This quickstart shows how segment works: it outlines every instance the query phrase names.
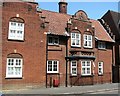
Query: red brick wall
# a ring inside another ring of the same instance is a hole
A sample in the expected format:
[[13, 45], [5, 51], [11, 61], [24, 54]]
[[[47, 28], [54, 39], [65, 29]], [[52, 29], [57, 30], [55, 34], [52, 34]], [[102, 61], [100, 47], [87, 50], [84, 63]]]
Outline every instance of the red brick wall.
[[[23, 84], [28, 85], [26, 84], [37, 85], [45, 85], [46, 77], [46, 35], [43, 33], [47, 31], [48, 30], [40, 27], [41, 22], [39, 15], [36, 11], [36, 4], [28, 3], [24, 3], [20, 2], [22, 3], [5, 3], [4, 7], [3, 8], [3, 15], [2, 20], [3, 18], [2, 25], [3, 25], [2, 30], [2, 50], [2, 69], [3, 73], [2, 80], [4, 85], [9, 84]], [[68, 82], [70, 85], [71, 81], [71, 80], [75, 81], [79, 78], [78, 82], [74, 85], [85, 84], [97, 83], [104, 82], [102, 83], [109, 82], [110, 82], [111, 78], [112, 64], [112, 48], [109, 48], [105, 50], [98, 50], [95, 46], [95, 36], [94, 31], [91, 26], [90, 28], [89, 26], [90, 31], [93, 36], [93, 48], [91, 49], [85, 49], [83, 46], [83, 34], [87, 31], [87, 27], [92, 23], [79, 20], [75, 20], [74, 22], [73, 20], [73, 25], [71, 27], [71, 32], [75, 31], [75, 26], [81, 33], [81, 38], [82, 42], [81, 44], [81, 48], [71, 48], [71, 42], [69, 38], [68, 45], [68, 55], [71, 55], [70, 50], [75, 50], [79, 53], [81, 51], [89, 51], [93, 52], [96, 58], [94, 62], [95, 62], [95, 73], [93, 77], [78, 77], [80, 76], [71, 79], [70, 76], [70, 62], [68, 62]], [[66, 64], [65, 58], [66, 54], [66, 40], [61, 37], [60, 38], [60, 44], [57, 46], [48, 46], [48, 60], [58, 60], [59, 62], [59, 74], [48, 74], [47, 77], [47, 82], [49, 86], [50, 84], [50, 77], [52, 77], [52, 81], [54, 79], [59, 79], [60, 81], [60, 85], [64, 85], [65, 84]], [[6, 79], [6, 65], [7, 55], [15, 52], [14, 49], [15, 51], [23, 56], [23, 78], [21, 79]], [[8, 37], [9, 21], [11, 17], [16, 17], [16, 14], [19, 14], [20, 18], [24, 19], [25, 23], [25, 39], [23, 42], [15, 41], [11, 41], [7, 39]], [[102, 76], [98, 76], [98, 61], [103, 61], [104, 63], [104, 73], [107, 73]], [[81, 73], [81, 67], [80, 60], [79, 59], [78, 64], [78, 73]], [[29, 7], [31, 11], [27, 11]], [[93, 65], [92, 64], [92, 68], [91, 71], [93, 69]], [[32, 6], [30, 8], [29, 4], [30, 5]]]
[[[2, 58], [2, 71], [3, 73], [2, 78], [3, 84], [26, 84], [27, 86], [28, 82], [30, 84], [34, 83], [37, 84], [45, 85], [45, 73], [46, 65], [45, 67], [46, 61], [46, 39], [46, 35], [43, 33], [46, 32], [46, 29], [42, 29], [40, 26], [41, 22], [39, 15], [36, 11], [36, 8], [37, 4], [27, 3], [22, 3], [24, 2], [18, 3], [12, 3], [6, 2], [3, 7], [3, 9], [2, 16], [3, 14], [2, 21]], [[7, 55], [14, 52], [15, 49], [17, 54], [18, 53], [22, 55], [23, 57], [23, 75], [22, 79], [6, 79], [6, 65]], [[9, 21], [11, 17], [16, 17], [16, 14], [19, 14], [20, 18], [24, 19], [25, 23], [25, 39], [23, 42], [15, 41], [11, 41], [7, 39], [8, 37]], [[28, 11], [28, 6], [33, 9], [30, 11]]]
[[[69, 51], [75, 51], [77, 52], [77, 55], [79, 55], [81, 51], [92, 52], [94, 53], [95, 59], [96, 60], [92, 60], [91, 58], [92, 63], [91, 67], [92, 67], [91, 71], [92, 71], [91, 73], [93, 73], [93, 68], [94, 68], [94, 75], [92, 76], [81, 77], [81, 60], [84, 60], [82, 59], [77, 60], [78, 64], [77, 62], [78, 66], [77, 64], [78, 68], [77, 70], [78, 72], [78, 76], [76, 77], [72, 77], [72, 75], [69, 79], [69, 84], [76, 85], [94, 84], [98, 83], [102, 83], [111, 82], [112, 80], [112, 45], [111, 45], [108, 43], [106, 43], [107, 48], [104, 50], [99, 50], [95, 44], [96, 43], [97, 45], [97, 41], [95, 41], [95, 38], [94, 29], [92, 29], [92, 25], [90, 22], [86, 22], [81, 20], [76, 20], [78, 19], [74, 20], [74, 18], [72, 22], [74, 24], [70, 25], [69, 26], [71, 30], [69, 31], [73, 32], [77, 32], [80, 31], [81, 37], [81, 47], [79, 48], [71, 48], [71, 43], [70, 38], [68, 42], [69, 42]], [[83, 34], [85, 34], [85, 31], [87, 35], [88, 34], [90, 33], [86, 31], [87, 29], [88, 25], [90, 30], [90, 31], [93, 36], [93, 48], [89, 49], [91, 48], [84, 48], [83, 45]], [[98, 75], [98, 62], [99, 62], [102, 61], [104, 62], [103, 68], [104, 66], [103, 72], [104, 70], [104, 74], [101, 76]], [[69, 67], [69, 74], [70, 72], [70, 66]], [[93, 61], [95, 65], [95, 69], [93, 63]], [[90, 23], [91, 24], [91, 28], [90, 25]], [[74, 28], [77, 27], [77, 29]], [[86, 60], [88, 59], [83, 59]], [[70, 52], [69, 53], [70, 56]], [[70, 61], [69, 64], [70, 65]]]
[[[52, 79], [52, 83], [54, 79], [56, 79], [60, 81], [60, 85], [64, 85], [65, 84], [65, 80], [66, 68], [66, 59], [65, 61], [66, 53], [66, 40], [62, 38], [64, 38], [65, 37], [60, 37], [59, 40], [60, 41], [59, 45], [55, 46], [49, 46], [48, 44], [48, 60], [55, 60], [59, 61], [59, 74], [55, 74], [51, 73], [53, 74], [48, 74], [48, 78], [47, 83], [48, 81], [48, 87], [50, 84], [49, 85], [50, 82], [50, 76]], [[53, 51], [50, 51], [51, 50]], [[56, 50], [58, 51], [55, 51]]]

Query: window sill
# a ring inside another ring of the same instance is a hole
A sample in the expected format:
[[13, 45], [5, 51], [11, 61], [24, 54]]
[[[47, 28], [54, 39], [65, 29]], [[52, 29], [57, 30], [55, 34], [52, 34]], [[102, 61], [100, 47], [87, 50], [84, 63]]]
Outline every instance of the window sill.
[[71, 48], [81, 48], [81, 46], [71, 46]]
[[103, 76], [103, 74], [98, 74], [98, 76]]
[[101, 50], [106, 51], [106, 47], [105, 49], [101, 48], [98, 48], [98, 50]]
[[95, 75], [81, 75], [81, 77], [93, 77]]
[[48, 44], [48, 46], [59, 46], [59, 44]]
[[55, 75], [59, 75], [59, 73], [47, 73], [48, 75], [52, 75], [50, 74]]
[[24, 42], [26, 40], [18, 40], [12, 39], [8, 39], [8, 41], [12, 41], [19, 42]]
[[85, 47], [85, 46], [82, 48], [87, 49], [93, 49], [93, 47]]
[[22, 79], [24, 77], [5, 77], [5, 79]]
[[77, 77], [77, 75], [70, 75], [70, 77]]

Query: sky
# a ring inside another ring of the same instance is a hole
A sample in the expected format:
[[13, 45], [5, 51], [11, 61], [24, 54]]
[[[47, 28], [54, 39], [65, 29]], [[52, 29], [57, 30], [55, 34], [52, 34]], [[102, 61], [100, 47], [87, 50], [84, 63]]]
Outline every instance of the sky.
[[[89, 18], [93, 19], [97, 19], [96, 20], [101, 18], [108, 10], [110, 10], [118, 12], [118, 5], [120, 5], [117, 0], [110, 0], [108, 1], [106, 0], [106, 2], [101, 0], [102, 1], [97, 0], [100, 2], [96, 2], [96, 0], [94, 3], [93, 0], [88, 0], [84, 2], [81, 0], [82, 1], [78, 1], [72, 0], [74, 1], [70, 1], [66, 0], [68, 1], [67, 12], [68, 14], [73, 15], [79, 10], [82, 10], [86, 12]], [[58, 12], [59, 10], [58, 2], [61, 1], [59, 0], [55, 2], [51, 0], [47, 0], [47, 1], [44, 0], [44, 2], [37, 0], [38, 4], [39, 2], [39, 7], [42, 9], [53, 11]], [[92, 1], [92, 2], [88, 2], [88, 1]]]

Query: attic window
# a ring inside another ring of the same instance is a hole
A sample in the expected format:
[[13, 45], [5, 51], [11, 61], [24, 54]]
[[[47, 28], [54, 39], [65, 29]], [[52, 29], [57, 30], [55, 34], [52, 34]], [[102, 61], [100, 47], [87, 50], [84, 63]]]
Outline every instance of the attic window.
[[59, 37], [55, 36], [49, 36], [48, 39], [48, 45], [59, 45]]
[[104, 42], [99, 41], [98, 44], [98, 49], [106, 49], [106, 43]]

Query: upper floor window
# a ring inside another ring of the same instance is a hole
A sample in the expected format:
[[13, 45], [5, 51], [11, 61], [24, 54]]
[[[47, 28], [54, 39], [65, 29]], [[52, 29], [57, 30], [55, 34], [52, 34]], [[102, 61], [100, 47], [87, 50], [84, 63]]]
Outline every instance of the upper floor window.
[[104, 42], [100, 42], [99, 40], [98, 45], [98, 49], [106, 49], [106, 43]]
[[71, 61], [71, 74], [72, 76], [76, 76], [77, 74], [77, 61]]
[[83, 39], [84, 37], [84, 43], [83, 44], [85, 45], [82, 45], [86, 48], [92, 48], [92, 35], [87, 35], [85, 33]]
[[9, 23], [9, 27], [8, 38], [10, 40], [24, 40], [24, 21], [19, 18], [20, 19], [16, 18], [12, 18]]
[[50, 60], [48, 61], [47, 62], [47, 73], [58, 73], [59, 71], [59, 61], [54, 60]]
[[11, 57], [7, 57], [7, 61], [6, 72], [6, 78], [21, 78], [22, 76], [22, 71], [23, 59], [21, 58], [22, 57], [17, 54], [16, 55], [12, 54], [11, 53]]
[[81, 64], [81, 75], [91, 75], [91, 61], [82, 61]]
[[59, 45], [59, 37], [49, 36], [48, 39], [48, 45]]
[[98, 74], [101, 75], [103, 74], [103, 62], [98, 62]]
[[81, 41], [80, 43], [81, 38], [81, 34], [77, 33], [71, 33], [71, 46], [76, 47], [81, 47]]

